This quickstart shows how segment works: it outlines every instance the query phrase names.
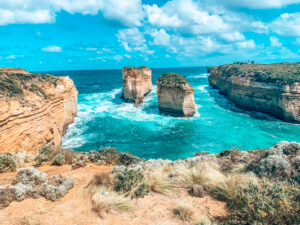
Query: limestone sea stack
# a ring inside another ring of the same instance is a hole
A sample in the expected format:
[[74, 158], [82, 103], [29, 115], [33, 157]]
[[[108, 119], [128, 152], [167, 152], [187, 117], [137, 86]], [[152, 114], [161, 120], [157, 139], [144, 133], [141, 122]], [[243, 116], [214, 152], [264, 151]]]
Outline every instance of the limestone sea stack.
[[137, 68], [133, 67], [126, 67], [122, 69], [123, 83], [123, 87], [124, 89], [122, 97], [125, 101], [130, 102], [134, 102], [134, 106], [139, 106], [143, 101], [144, 96], [151, 91], [152, 88], [151, 69], [145, 66], [142, 66]]
[[72, 80], [68, 77], [56, 77], [49, 75], [45, 75], [30, 73], [22, 69], [18, 69], [0, 68], [0, 153], [6, 153], [19, 152], [27, 154], [36, 154], [44, 144], [49, 144], [55, 149], [59, 148], [62, 141], [62, 137], [65, 133], [68, 125], [73, 122], [77, 111], [77, 91]]
[[210, 85], [216, 88], [230, 100], [238, 106], [270, 114], [283, 120], [293, 122], [300, 122], [300, 63], [287, 63], [265, 64], [256, 64], [234, 63], [236, 64], [231, 64], [207, 68], [209, 73], [210, 73], [209, 80]]
[[158, 78], [157, 83], [157, 90], [159, 109], [162, 112], [171, 113], [169, 114], [188, 117], [192, 117], [196, 113], [197, 109], [196, 105], [194, 101], [194, 89], [187, 81], [184, 77], [178, 74], [172, 73], [167, 73]]

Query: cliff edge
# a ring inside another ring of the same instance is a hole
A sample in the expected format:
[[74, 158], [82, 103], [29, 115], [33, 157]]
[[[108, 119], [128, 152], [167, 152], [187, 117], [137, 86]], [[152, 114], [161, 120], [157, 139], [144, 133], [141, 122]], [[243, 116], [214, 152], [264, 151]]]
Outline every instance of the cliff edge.
[[65, 133], [68, 125], [73, 122], [77, 112], [77, 91], [72, 80], [68, 77], [56, 77], [49, 75], [45, 75], [30, 73], [22, 69], [0, 68], [0, 153], [4, 153], [19, 152], [29, 154], [36, 154], [44, 144], [49, 143], [57, 150], [60, 146], [62, 141], [62, 137]]
[[300, 63], [287, 63], [265, 64], [245, 64], [238, 63], [234, 64], [230, 64], [208, 68], [208, 72], [210, 73], [209, 80], [210, 85], [216, 88], [230, 100], [237, 105], [269, 114], [286, 121], [295, 122], [300, 122]]
[[196, 105], [194, 101], [194, 90], [192, 86], [188, 83], [184, 77], [178, 74], [172, 73], [167, 73], [158, 78], [157, 83], [157, 91], [159, 107], [160, 111], [182, 116], [189, 117], [193, 116], [196, 113], [197, 109]]
[[151, 71], [148, 67], [143, 66], [138, 68], [132, 67], [126, 67], [122, 69], [123, 83], [124, 90], [123, 93], [122, 97], [125, 101], [130, 102], [134, 102], [136, 106], [140, 105], [143, 101], [144, 96], [151, 91], [152, 88]]

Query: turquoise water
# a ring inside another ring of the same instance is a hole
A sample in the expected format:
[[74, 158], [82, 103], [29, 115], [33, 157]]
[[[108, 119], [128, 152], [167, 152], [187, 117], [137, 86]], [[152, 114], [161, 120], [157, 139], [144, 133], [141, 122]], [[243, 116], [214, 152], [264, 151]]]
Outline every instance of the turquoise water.
[[[217, 153], [225, 149], [230, 149], [235, 146], [245, 150], [260, 148], [267, 148], [278, 142], [283, 140], [300, 142], [300, 126], [283, 122], [265, 114], [261, 113], [245, 111], [237, 108], [216, 91], [208, 85], [208, 75], [204, 66], [200, 68], [183, 68], [153, 69], [153, 91], [145, 97], [143, 106], [136, 108], [132, 104], [123, 102], [120, 98], [122, 91], [122, 76], [120, 70], [61, 71], [48, 72], [55, 75], [67, 75], [72, 78], [79, 92], [78, 99], [78, 107], [79, 111], [74, 123], [70, 125], [63, 139], [63, 147], [81, 151], [87, 151], [109, 146], [115, 147], [120, 151], [127, 151], [144, 158], [162, 158], [175, 159], [192, 156], [197, 152], [204, 152]], [[185, 76], [188, 81], [195, 89], [195, 101], [199, 111], [194, 118], [176, 118], [159, 114], [158, 107], [155, 82], [158, 77], [165, 72], [175, 72]]]

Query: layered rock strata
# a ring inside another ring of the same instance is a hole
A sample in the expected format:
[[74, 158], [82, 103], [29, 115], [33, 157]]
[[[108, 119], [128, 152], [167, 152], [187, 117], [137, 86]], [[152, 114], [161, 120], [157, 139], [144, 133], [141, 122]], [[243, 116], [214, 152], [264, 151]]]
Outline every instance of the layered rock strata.
[[208, 72], [210, 73], [209, 80], [210, 85], [216, 88], [230, 100], [237, 105], [247, 108], [270, 114], [283, 120], [287, 121], [296, 122], [300, 122], [300, 63], [279, 63], [277, 64], [270, 64], [266, 65], [262, 64], [232, 64], [213, 67], [208, 68]]
[[134, 102], [135, 106], [139, 106], [143, 101], [144, 96], [151, 91], [152, 88], [151, 71], [148, 67], [143, 66], [138, 68], [132, 67], [126, 67], [122, 69], [123, 83], [123, 87], [124, 89], [122, 97], [125, 101], [130, 102]]
[[194, 90], [192, 86], [188, 83], [184, 77], [178, 74], [172, 73], [168, 73], [162, 75], [157, 81], [157, 90], [159, 109], [161, 112], [165, 112], [174, 115], [189, 117], [193, 116], [196, 113], [197, 109], [196, 105], [194, 101]]
[[73, 122], [77, 111], [77, 91], [72, 80], [68, 77], [56, 77], [49, 75], [45, 75], [30, 73], [22, 69], [16, 69], [0, 68], [0, 153], [5, 153], [18, 152], [28, 154], [36, 154], [44, 144], [48, 143], [55, 149], [59, 148], [62, 141], [62, 137], [65, 133], [68, 125]]

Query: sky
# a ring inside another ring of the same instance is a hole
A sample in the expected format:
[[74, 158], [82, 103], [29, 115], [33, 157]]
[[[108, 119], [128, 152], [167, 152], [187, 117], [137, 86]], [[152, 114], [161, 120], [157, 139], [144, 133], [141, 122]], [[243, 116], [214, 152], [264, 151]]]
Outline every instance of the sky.
[[252, 60], [258, 63], [291, 62], [300, 62], [300, 0], [156, 0], [19, 0], [0, 0], [0, 66], [25, 68], [29, 71], [72, 70], [97, 69], [117, 69], [127, 66], [138, 66], [145, 65], [153, 68], [174, 67], [209, 66], [242, 61]]

